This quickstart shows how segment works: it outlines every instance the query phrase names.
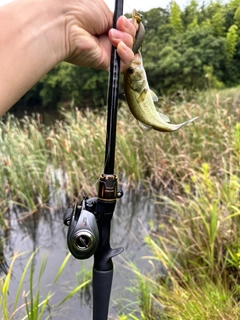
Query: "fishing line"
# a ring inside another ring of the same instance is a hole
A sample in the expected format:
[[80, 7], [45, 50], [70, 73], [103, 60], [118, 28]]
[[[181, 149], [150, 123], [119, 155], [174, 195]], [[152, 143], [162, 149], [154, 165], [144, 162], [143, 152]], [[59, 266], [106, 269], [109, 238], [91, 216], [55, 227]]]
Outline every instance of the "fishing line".
[[129, 14], [133, 11], [134, 8], [133, 8], [129, 5], [127, 1], [125, 1], [124, 4], [124, 11], [126, 11], [126, 7], [125, 9], [126, 6], [129, 10], [129, 12], [125, 12]]

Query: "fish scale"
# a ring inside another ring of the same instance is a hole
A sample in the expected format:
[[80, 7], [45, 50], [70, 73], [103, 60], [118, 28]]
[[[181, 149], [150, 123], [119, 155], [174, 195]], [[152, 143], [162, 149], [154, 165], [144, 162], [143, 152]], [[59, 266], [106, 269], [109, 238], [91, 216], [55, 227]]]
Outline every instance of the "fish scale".
[[142, 17], [137, 14], [135, 9], [132, 16], [133, 23], [136, 22], [139, 24], [139, 28], [136, 34], [136, 39], [134, 43], [134, 53], [137, 52], [130, 66], [124, 73], [124, 90], [127, 102], [130, 110], [133, 115], [138, 121], [141, 129], [145, 130], [149, 130], [153, 129], [162, 132], [170, 132], [175, 131], [179, 129], [183, 126], [192, 122], [198, 118], [198, 116], [179, 124], [171, 124], [169, 119], [166, 115], [159, 113], [156, 109], [154, 102], [158, 100], [157, 96], [151, 91], [149, 87], [146, 73], [143, 64], [140, 48], [143, 42], [145, 31], [144, 27], [141, 21]]

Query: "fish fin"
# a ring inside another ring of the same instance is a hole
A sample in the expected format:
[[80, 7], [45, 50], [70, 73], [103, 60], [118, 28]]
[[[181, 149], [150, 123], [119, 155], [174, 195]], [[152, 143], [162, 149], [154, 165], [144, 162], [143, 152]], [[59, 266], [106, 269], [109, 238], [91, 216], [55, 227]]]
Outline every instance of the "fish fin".
[[137, 102], [140, 103], [144, 101], [145, 100], [148, 89], [143, 89], [140, 94], [138, 98], [137, 97]]
[[149, 89], [151, 94], [152, 100], [155, 102], [159, 101], [158, 100], [158, 98], [156, 94], [150, 89]]
[[144, 131], [148, 131], [152, 129], [152, 127], [143, 123], [139, 121], [138, 120], [138, 124], [140, 128]]
[[170, 122], [170, 118], [169, 120], [168, 116], [165, 115], [159, 112], [158, 113], [162, 120], [164, 120], [166, 122]]

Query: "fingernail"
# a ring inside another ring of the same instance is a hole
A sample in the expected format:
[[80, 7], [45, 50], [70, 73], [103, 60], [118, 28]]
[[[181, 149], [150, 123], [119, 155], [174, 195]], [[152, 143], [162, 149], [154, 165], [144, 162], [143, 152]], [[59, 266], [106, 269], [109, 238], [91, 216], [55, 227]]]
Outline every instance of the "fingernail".
[[122, 36], [122, 32], [116, 29], [112, 29], [111, 31], [112, 35], [113, 38], [114, 36], [114, 38], [119, 40], [119, 39], [123, 38], [120, 36]]
[[118, 49], [122, 48], [120, 49], [124, 51], [127, 52], [128, 52], [129, 49], [127, 45], [122, 41], [120, 41], [118, 45]]

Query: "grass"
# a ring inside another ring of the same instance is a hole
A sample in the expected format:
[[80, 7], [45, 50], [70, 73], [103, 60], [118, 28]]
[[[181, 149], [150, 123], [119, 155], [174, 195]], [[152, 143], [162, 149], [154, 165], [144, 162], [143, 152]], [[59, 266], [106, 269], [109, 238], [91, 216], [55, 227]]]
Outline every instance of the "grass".
[[158, 225], [151, 224], [152, 232], [146, 236], [146, 242], [154, 255], [145, 257], [152, 267], [150, 274], [143, 274], [129, 262], [129, 267], [137, 276], [134, 286], [139, 306], [138, 310], [124, 311], [119, 318], [130, 315], [149, 320], [160, 319], [188, 320], [193, 319], [224, 319], [239, 320], [240, 308], [240, 197], [239, 137], [239, 123], [233, 125], [231, 145], [229, 144], [227, 152], [221, 157], [217, 173], [214, 164], [203, 162], [200, 167], [192, 166], [192, 174], [189, 180], [182, 183], [182, 193], [176, 196], [170, 197], [156, 195], [156, 201], [164, 203], [168, 208], [169, 214], [160, 216]]
[[[0, 124], [0, 172], [3, 182], [0, 186], [0, 199], [9, 198], [17, 202], [23, 203], [33, 211], [35, 207], [47, 202], [51, 189], [55, 190], [62, 184], [71, 198], [80, 195], [84, 189], [88, 194], [96, 194], [96, 184], [99, 174], [103, 171], [104, 163], [105, 133], [106, 117], [105, 111], [96, 113], [95, 111], [72, 109], [70, 113], [65, 112], [66, 120], [57, 122], [51, 128], [43, 125], [38, 115], [18, 120], [10, 115]], [[179, 122], [199, 114], [199, 118], [194, 124], [173, 133], [160, 133], [155, 131], [143, 132], [139, 129], [137, 123], [128, 110], [124, 103], [119, 110], [118, 121], [116, 155], [116, 171], [125, 181], [132, 185], [137, 185], [144, 182], [147, 187], [178, 193], [182, 191], [181, 184], [188, 180], [192, 173], [193, 167], [198, 167], [205, 162], [211, 164], [211, 170], [217, 174], [221, 165], [222, 157], [226, 158], [233, 154], [232, 150], [234, 138], [236, 153], [239, 147], [239, 127], [235, 131], [236, 121], [240, 116], [240, 112], [238, 108], [239, 98], [238, 92], [225, 90], [195, 97], [191, 102], [185, 102], [184, 91], [180, 97], [183, 102], [178, 102], [165, 98], [160, 101], [162, 112], [168, 114], [173, 122]], [[61, 177], [56, 176], [56, 169], [61, 169]]]
[[[155, 191], [155, 199], [168, 207], [169, 214], [160, 216], [158, 226], [151, 223], [152, 231], [145, 239], [152, 252], [151, 256], [146, 257], [147, 261], [152, 268], [149, 273], [143, 273], [131, 263], [127, 263], [129, 270], [135, 273], [137, 277], [130, 289], [136, 293], [137, 305], [130, 304], [121, 310], [118, 319], [144, 319], [148, 320], [159, 319], [187, 320], [194, 319], [212, 319], [235, 320], [240, 319], [240, 214], [240, 116], [239, 101], [240, 93], [236, 90], [232, 89], [218, 92], [210, 92], [204, 97], [200, 97], [195, 101], [205, 110], [199, 120], [192, 129], [179, 132], [182, 138], [177, 137], [172, 142], [166, 139], [165, 165], [172, 174], [162, 181], [165, 190], [170, 190], [164, 195]], [[157, 180], [155, 186], [161, 186], [161, 180]], [[157, 174], [151, 181], [155, 181]], [[150, 156], [148, 161], [152, 164]], [[155, 168], [159, 171], [163, 168]], [[155, 149], [159, 148], [157, 143]]]
[[[43, 125], [40, 121], [38, 115], [32, 118], [26, 117], [20, 121], [10, 116], [0, 124], [0, 152], [1, 158], [0, 174], [4, 182], [0, 187], [0, 195], [2, 199], [9, 195], [15, 200], [23, 203], [32, 209], [37, 205], [46, 202], [49, 196], [49, 186], [54, 182], [55, 190], [61, 183], [58, 176], [53, 179], [56, 169], [61, 168], [65, 188], [72, 198], [76, 195], [80, 195], [84, 189], [89, 194], [96, 194], [96, 183], [99, 175], [103, 170], [104, 164], [105, 130], [106, 121], [105, 112], [81, 111], [74, 109], [70, 113], [66, 113], [66, 120], [57, 122], [50, 128]], [[240, 116], [238, 108], [238, 101], [239, 97], [236, 92], [229, 92], [230, 98], [225, 91], [204, 96], [200, 95], [190, 102], [184, 101], [180, 103], [166, 99], [161, 101], [161, 111], [169, 115], [173, 123], [198, 115], [199, 119], [195, 123], [176, 132], [162, 134], [155, 131], [143, 132], [139, 129], [135, 120], [130, 114], [125, 104], [120, 109], [118, 119], [116, 156], [116, 171], [128, 184], [136, 185], [145, 181], [147, 187], [161, 188], [165, 190], [170, 189], [175, 192], [180, 192], [182, 183], [191, 176], [193, 167], [198, 166], [205, 162], [210, 163], [212, 171], [217, 173], [221, 164], [221, 158], [232, 154], [232, 138], [239, 145], [239, 128], [235, 130], [236, 118]]]
[[[30, 256], [26, 264], [21, 277], [16, 294], [14, 302], [9, 301], [9, 288], [12, 277], [13, 267], [16, 260], [24, 253], [20, 254], [16, 253], [11, 260], [11, 263], [7, 275], [0, 277], [0, 319], [4, 320], [19, 319], [37, 320], [38, 319], [51, 319], [51, 315], [56, 313], [63, 304], [74, 295], [80, 291], [86, 286], [88, 286], [91, 279], [87, 279], [73, 289], [60, 301], [55, 305], [51, 305], [51, 299], [54, 295], [54, 287], [58, 281], [70, 257], [70, 252], [66, 257], [62, 263], [54, 279], [49, 291], [45, 297], [42, 297], [40, 290], [40, 286], [41, 280], [46, 268], [47, 263], [47, 259], [43, 258], [37, 279], [37, 283], [34, 282], [35, 275], [34, 268], [34, 258], [36, 251], [30, 255]], [[23, 287], [24, 282], [28, 281], [27, 276], [29, 272], [29, 290], [27, 291]], [[10, 308], [11, 304], [14, 307]]]
[[[124, 104], [121, 105], [118, 116], [116, 156], [116, 169], [121, 181], [135, 188], [140, 185], [153, 191], [157, 201], [164, 202], [169, 209], [169, 215], [159, 217], [160, 222], [145, 239], [154, 254], [147, 258], [153, 268], [149, 274], [143, 274], [130, 263], [129, 268], [136, 274], [138, 280], [135, 285], [137, 301], [120, 311], [118, 319], [181, 319], [185, 320], [196, 319], [239, 319], [240, 309], [240, 278], [239, 274], [240, 262], [240, 168], [240, 94], [238, 89], [228, 89], [220, 91], [211, 91], [204, 93], [193, 93], [190, 100], [187, 92], [179, 92], [178, 97], [163, 97], [160, 102], [162, 112], [168, 115], [172, 121], [176, 123], [198, 115], [199, 119], [191, 125], [173, 133], [142, 132]], [[89, 195], [96, 194], [96, 183], [103, 168], [105, 141], [105, 111], [97, 113], [89, 110], [72, 109], [72, 112], [66, 114], [66, 120], [57, 122], [50, 128], [41, 123], [38, 116], [18, 120], [9, 115], [0, 125], [0, 175], [4, 181], [0, 185], [0, 210], [1, 222], [7, 229], [7, 222], [4, 213], [11, 200], [22, 204], [31, 211], [47, 204], [48, 198], [61, 187], [71, 199], [80, 196], [83, 190]], [[34, 301], [30, 294], [27, 301]], [[32, 303], [39, 306], [39, 299]], [[29, 303], [29, 314], [33, 312]]]

